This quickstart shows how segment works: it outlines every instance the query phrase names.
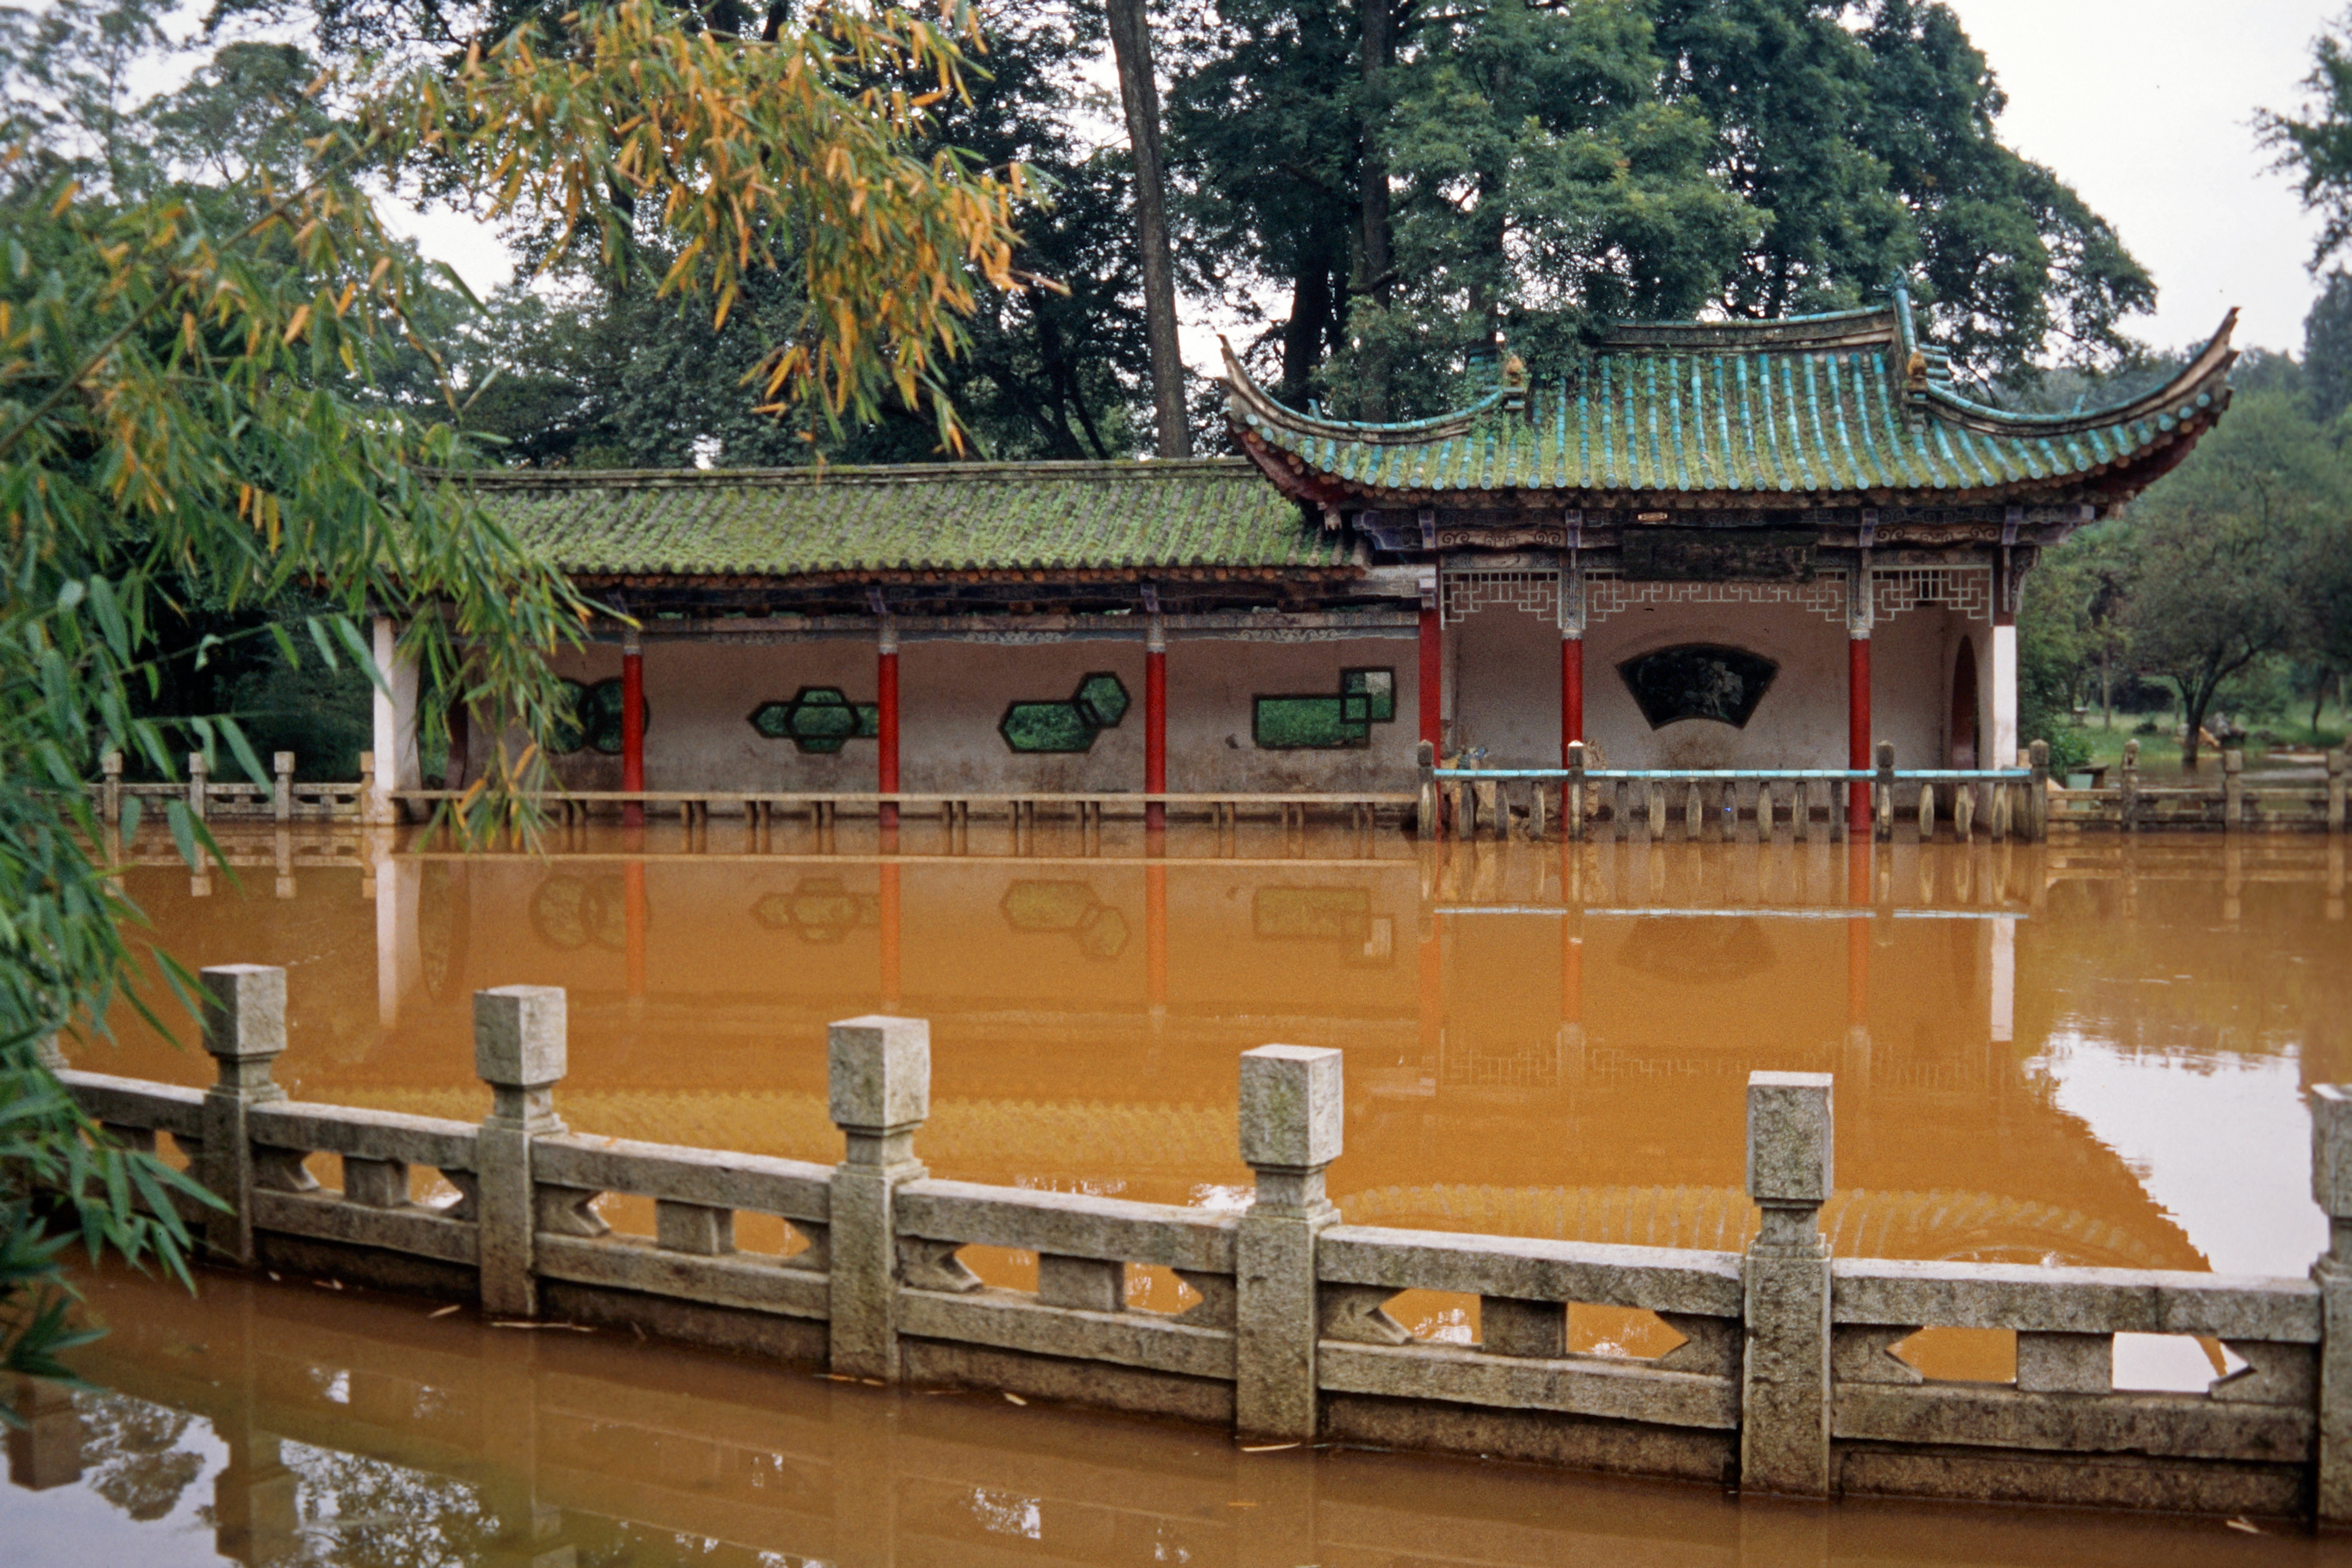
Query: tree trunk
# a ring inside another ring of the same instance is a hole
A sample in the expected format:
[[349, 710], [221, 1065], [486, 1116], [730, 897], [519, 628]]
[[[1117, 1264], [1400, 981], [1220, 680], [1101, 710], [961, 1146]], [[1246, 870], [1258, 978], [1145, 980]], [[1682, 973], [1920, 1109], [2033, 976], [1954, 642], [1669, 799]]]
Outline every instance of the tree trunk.
[[1135, 191], [1159, 457], [1176, 459], [1191, 456], [1184, 394], [1184, 373], [1179, 344], [1161, 146], [1161, 121], [1142, 0], [1108, 0], [1107, 12], [1135, 170]]
[[1303, 405], [1336, 308], [1329, 259], [1309, 250], [1304, 258], [1295, 282], [1291, 314], [1283, 331], [1283, 399], [1295, 406]]
[[[1384, 305], [1388, 302], [1392, 265], [1390, 227], [1390, 190], [1381, 133], [1385, 112], [1382, 81], [1391, 56], [1390, 0], [1358, 0], [1361, 9], [1360, 71], [1362, 87], [1359, 268], [1352, 292]], [[1375, 357], [1363, 364], [1364, 405], [1359, 416], [1378, 422], [1388, 419], [1387, 364]]]

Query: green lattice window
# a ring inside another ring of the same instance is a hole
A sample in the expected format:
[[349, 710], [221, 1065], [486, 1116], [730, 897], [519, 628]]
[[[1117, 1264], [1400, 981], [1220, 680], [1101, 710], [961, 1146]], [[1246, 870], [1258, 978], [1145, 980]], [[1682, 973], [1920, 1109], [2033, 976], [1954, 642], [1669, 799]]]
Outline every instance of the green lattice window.
[[790, 740], [803, 753], [829, 754], [839, 752], [849, 740], [877, 737], [879, 731], [879, 709], [876, 703], [852, 703], [838, 688], [804, 686], [789, 700], [764, 702], [749, 714], [749, 722], [761, 735], [772, 740]]
[[[624, 689], [622, 679], [614, 678], [590, 684], [566, 679], [562, 682], [567, 705], [548, 742], [550, 750], [561, 755], [589, 749], [609, 755], [619, 755], [624, 749], [623, 731]], [[650, 731], [651, 706], [641, 698], [640, 707], [645, 728]]]
[[1337, 694], [1263, 696], [1254, 699], [1253, 729], [1255, 743], [1261, 749], [1349, 749], [1368, 745], [1370, 723], [1393, 721], [1396, 709], [1394, 671], [1387, 667], [1342, 669]]
[[1101, 730], [1118, 727], [1130, 705], [1130, 697], [1118, 675], [1108, 672], [1093, 672], [1083, 677], [1069, 700], [1055, 701], [1020, 701], [1010, 704], [1000, 724], [1000, 731], [1011, 751], [1025, 753], [1073, 753], [1089, 752]]

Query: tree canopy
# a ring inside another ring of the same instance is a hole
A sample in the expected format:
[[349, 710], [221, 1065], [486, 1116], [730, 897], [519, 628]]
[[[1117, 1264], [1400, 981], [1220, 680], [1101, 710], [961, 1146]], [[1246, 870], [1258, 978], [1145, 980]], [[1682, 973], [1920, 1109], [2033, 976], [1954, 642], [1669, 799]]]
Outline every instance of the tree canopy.
[[[413, 253], [386, 234], [370, 182], [429, 162], [495, 214], [530, 211], [617, 276], [643, 274], [642, 236], [667, 258], [656, 284], [723, 326], [747, 291], [782, 273], [797, 286], [758, 365], [757, 394], [807, 429], [836, 431], [875, 421], [887, 406], [919, 412], [949, 447], [962, 439], [940, 369], [965, 352], [981, 289], [1011, 289], [1019, 168], [990, 169], [931, 141], [930, 108], [961, 96], [970, 12], [828, 11], [759, 42], [719, 39], [642, 0], [575, 13], [559, 41], [528, 26], [447, 65], [383, 75], [331, 69], [297, 87], [289, 54], [226, 54], [190, 93], [127, 110], [117, 92], [123, 60], [156, 26], [141, 0], [5, 16], [19, 47], [0, 73], [0, 1353], [11, 1368], [48, 1376], [71, 1333], [58, 1300], [58, 1253], [69, 1235], [183, 1268], [191, 1240], [168, 1193], [197, 1190], [171, 1166], [112, 1142], [75, 1108], [41, 1061], [41, 1041], [60, 1030], [100, 1031], [126, 989], [137, 912], [110, 877], [84, 783], [108, 751], [138, 757], [167, 777], [192, 747], [267, 780], [236, 714], [145, 711], [168, 660], [210, 653], [170, 645], [190, 603], [243, 614], [287, 662], [371, 665], [362, 616], [429, 604], [440, 613], [404, 616], [404, 648], [430, 686], [492, 718], [497, 755], [464, 809], [470, 828], [530, 830], [523, 795], [566, 709], [547, 659], [595, 612], [558, 574], [521, 551], [469, 496], [461, 400]], [[210, 841], [176, 800], [168, 825], [191, 861]], [[163, 975], [194, 1011], [191, 976], [165, 959]]]

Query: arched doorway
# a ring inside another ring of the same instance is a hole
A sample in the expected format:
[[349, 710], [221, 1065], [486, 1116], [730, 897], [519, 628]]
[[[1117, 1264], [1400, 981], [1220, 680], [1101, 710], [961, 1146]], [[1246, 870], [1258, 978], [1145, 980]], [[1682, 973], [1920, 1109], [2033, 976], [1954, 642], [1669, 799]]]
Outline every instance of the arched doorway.
[[1970, 638], [1964, 637], [1958, 643], [1952, 677], [1948, 754], [1948, 766], [1957, 769], [1979, 768], [1979, 743], [1977, 659]]

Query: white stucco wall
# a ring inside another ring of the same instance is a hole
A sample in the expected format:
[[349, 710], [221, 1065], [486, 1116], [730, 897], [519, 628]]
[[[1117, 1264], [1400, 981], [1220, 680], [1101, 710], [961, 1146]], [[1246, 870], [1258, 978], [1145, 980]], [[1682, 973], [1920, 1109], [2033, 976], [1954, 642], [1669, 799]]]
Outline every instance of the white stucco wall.
[[[1240, 789], [1255, 791], [1375, 789], [1388, 791], [1412, 788], [1418, 729], [1417, 642], [1408, 636], [1296, 644], [1171, 638], [1169, 655], [1169, 785], [1171, 792]], [[1364, 748], [1335, 751], [1271, 751], [1256, 749], [1253, 742], [1252, 706], [1254, 696], [1337, 694], [1342, 668], [1383, 668], [1395, 671], [1395, 720], [1370, 725]], [[1141, 774], [1139, 735], [1135, 776]]]
[[[1169, 786], [1171, 791], [1402, 789], [1410, 786], [1417, 730], [1416, 644], [1410, 637], [1294, 644], [1177, 637], [1169, 650]], [[1141, 641], [1085, 640], [1020, 646], [908, 640], [900, 647], [901, 786], [908, 791], [1139, 792], [1143, 788], [1145, 654]], [[767, 740], [751, 727], [748, 715], [761, 701], [788, 700], [803, 686], [835, 686], [855, 703], [876, 700], [877, 656], [872, 644], [850, 640], [741, 646], [646, 639], [646, 788], [770, 791], [875, 788], [878, 742], [853, 739], [835, 755], [803, 755], [791, 742]], [[1336, 694], [1343, 668], [1389, 668], [1396, 673], [1396, 720], [1371, 726], [1367, 747], [1337, 751], [1268, 751], [1254, 745], [1251, 705], [1255, 695]], [[1129, 711], [1085, 753], [1024, 754], [1010, 751], [997, 727], [1013, 701], [1066, 700], [1087, 673], [1113, 671], [1129, 693]], [[586, 750], [557, 759], [563, 783], [576, 789], [619, 789], [620, 759]], [[622, 658], [617, 646], [599, 645], [562, 655], [557, 672], [584, 684], [619, 677]], [[475, 735], [474, 769], [487, 759], [488, 737]]]
[[[1843, 624], [1792, 605], [1708, 605], [1635, 607], [1589, 627], [1585, 652], [1586, 732], [1612, 765], [1638, 767], [1818, 767], [1844, 765], [1847, 742], [1847, 637]], [[1458, 748], [1487, 747], [1487, 766], [1557, 766], [1559, 727], [1559, 633], [1549, 621], [1520, 611], [1488, 609], [1468, 616], [1446, 627], [1457, 699], [1450, 740]], [[1952, 671], [1964, 636], [1978, 664], [1979, 726], [1988, 740], [1993, 730], [1990, 626], [1933, 605], [1882, 619], [1874, 629], [1872, 667], [1874, 739], [1894, 743], [1901, 767], [1948, 765]], [[1780, 666], [1776, 679], [1744, 731], [1710, 721], [1683, 721], [1653, 731], [1623, 682], [1618, 666], [1643, 654], [1684, 643], [1716, 643], [1756, 651]]]

